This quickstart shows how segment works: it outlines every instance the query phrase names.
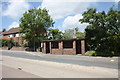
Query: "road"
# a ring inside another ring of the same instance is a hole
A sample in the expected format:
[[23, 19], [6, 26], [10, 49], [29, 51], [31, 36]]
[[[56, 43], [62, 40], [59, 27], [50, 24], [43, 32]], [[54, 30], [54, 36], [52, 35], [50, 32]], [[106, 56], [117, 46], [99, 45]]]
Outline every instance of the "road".
[[[21, 52], [7, 51], [3, 51], [1, 52], [3, 56], [7, 56], [22, 58], [33, 60], [34, 60], [49, 61], [63, 63], [75, 64], [85, 66], [91, 66], [102, 67], [107, 68], [118, 69], [118, 58], [113, 58], [115, 59], [112, 58], [92, 58], [88, 57], [76, 56], [67, 56], [53, 55], [38, 56], [35, 56], [34, 54], [34, 56], [25, 52]], [[111, 59], [115, 60], [113, 61], [111, 61]]]
[[[6, 66], [11, 68], [18, 69], [19, 67], [23, 69], [21, 70], [24, 71], [26, 73], [33, 74], [34, 76], [38, 76], [46, 78], [117, 78], [118, 76], [118, 72], [117, 67], [118, 69], [118, 63], [117, 58], [95, 58], [91, 57], [75, 56], [69, 56], [51, 55], [44, 55], [38, 56], [34, 55], [24, 52], [6, 51], [1, 51], [2, 55], [2, 59], [1, 61], [3, 66]], [[3, 72], [7, 70], [2, 69], [4, 70]], [[12, 77], [14, 77], [13, 75]]]

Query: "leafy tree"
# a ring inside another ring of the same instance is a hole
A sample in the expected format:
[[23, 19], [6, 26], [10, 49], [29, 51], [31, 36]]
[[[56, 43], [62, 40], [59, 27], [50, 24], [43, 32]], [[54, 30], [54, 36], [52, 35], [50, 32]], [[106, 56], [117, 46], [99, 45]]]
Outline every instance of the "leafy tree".
[[64, 31], [63, 38], [66, 39], [70, 39], [74, 38], [74, 29], [68, 29]]
[[[114, 54], [115, 56], [117, 53], [117, 56], [120, 51], [119, 48], [120, 50], [120, 46], [116, 44], [119, 44], [120, 42], [120, 25], [119, 27], [120, 23], [120, 15], [117, 10], [115, 10], [111, 8], [108, 12], [109, 13], [105, 13], [105, 11], [99, 12], [96, 11], [96, 9], [90, 8], [88, 10], [83, 13], [83, 19], [78, 20], [82, 23], [89, 23], [89, 24], [85, 30], [86, 31], [86, 35], [85, 37], [87, 41], [87, 44], [90, 50], [94, 50], [99, 52], [100, 54], [98, 55], [108, 55], [106, 56], [110, 55], [110, 56]], [[103, 54], [104, 53], [106, 54]]]
[[85, 33], [83, 32], [79, 32], [79, 27], [74, 28], [75, 32], [74, 33], [76, 34], [74, 34], [76, 38], [85, 38]]
[[48, 36], [50, 40], [53, 40], [62, 39], [62, 35], [63, 33], [58, 29], [49, 29], [49, 31]]
[[85, 33], [81, 32], [79, 32], [79, 28], [77, 27], [73, 28], [75, 29], [69, 29], [65, 30], [64, 35], [63, 33], [63, 38], [66, 39], [79, 38], [84, 38], [85, 37]]
[[81, 32], [76, 32], [75, 36], [77, 37], [75, 38], [85, 38], [85, 33]]
[[23, 38], [24, 36], [24, 40], [25, 38], [28, 42], [29, 47], [34, 47], [35, 44], [37, 46], [35, 47], [40, 47], [40, 44], [41, 40], [45, 39], [47, 38], [46, 33], [47, 35], [47, 31], [51, 26], [52, 28], [54, 23], [51, 17], [48, 13], [48, 10], [39, 8], [40, 9], [34, 9], [36, 8], [32, 9], [31, 9], [27, 11], [23, 14], [23, 17], [21, 17], [20, 22], [21, 22], [20, 25], [21, 29], [20, 31], [24, 34]]

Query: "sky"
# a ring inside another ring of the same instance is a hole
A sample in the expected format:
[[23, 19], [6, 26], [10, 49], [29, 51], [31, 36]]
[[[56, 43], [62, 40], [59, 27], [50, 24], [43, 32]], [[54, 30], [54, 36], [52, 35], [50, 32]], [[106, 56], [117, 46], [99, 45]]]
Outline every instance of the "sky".
[[0, 10], [0, 12], [3, 12], [0, 15], [0, 22], [2, 22], [0, 26], [0, 32], [4, 27], [7, 31], [8, 30], [11, 28], [15, 27], [19, 27], [20, 21], [19, 21], [25, 11], [26, 11], [33, 8], [45, 8], [49, 10], [49, 13], [52, 18], [53, 19], [55, 23], [53, 28], [55, 29], [56, 28], [61, 29], [59, 30], [63, 31], [67, 29], [71, 29], [77, 27], [79, 27], [79, 31], [82, 32], [84, 32], [84, 30], [88, 24], [87, 23], [83, 23], [83, 24], [79, 22], [79, 18], [80, 20], [82, 17], [82, 13], [88, 9], [86, 8], [96, 8], [98, 12], [104, 10], [106, 13], [109, 9], [110, 8], [114, 6], [112, 5], [116, 5], [119, 0], [108, 0], [108, 2], [104, 0], [103, 1], [101, 0], [89, 0], [89, 2], [85, 2], [84, 0], [36, 0], [38, 1], [29, 0], [31, 1], [27, 0], [5, 0], [7, 1], [2, 1], [0, 4], [0, 6], [2, 6]]

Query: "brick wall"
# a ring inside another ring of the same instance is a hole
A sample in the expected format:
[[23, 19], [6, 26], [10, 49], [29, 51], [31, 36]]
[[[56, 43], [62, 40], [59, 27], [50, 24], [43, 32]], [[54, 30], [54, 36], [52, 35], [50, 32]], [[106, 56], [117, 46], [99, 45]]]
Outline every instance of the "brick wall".
[[51, 49], [53, 55], [54, 54], [62, 54], [62, 51], [59, 49]]
[[85, 40], [81, 40], [81, 52], [84, 56], [85, 54]]
[[23, 47], [13, 47], [9, 50], [16, 51], [25, 51], [25, 48]]
[[63, 54], [66, 55], [75, 55], [76, 53], [75, 54], [75, 49], [71, 48], [72, 49], [63, 49]]

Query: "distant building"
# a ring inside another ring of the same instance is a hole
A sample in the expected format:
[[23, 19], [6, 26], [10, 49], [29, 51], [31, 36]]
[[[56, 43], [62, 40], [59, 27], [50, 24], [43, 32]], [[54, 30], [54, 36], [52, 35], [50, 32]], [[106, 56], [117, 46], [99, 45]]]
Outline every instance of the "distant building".
[[2, 39], [12, 40], [15, 44], [17, 46], [18, 45], [22, 45], [24, 42], [22, 38], [22, 35], [20, 31], [20, 27], [16, 27], [18, 28], [12, 28], [7, 31], [6, 31], [3, 33], [2, 31], [1, 36]]

